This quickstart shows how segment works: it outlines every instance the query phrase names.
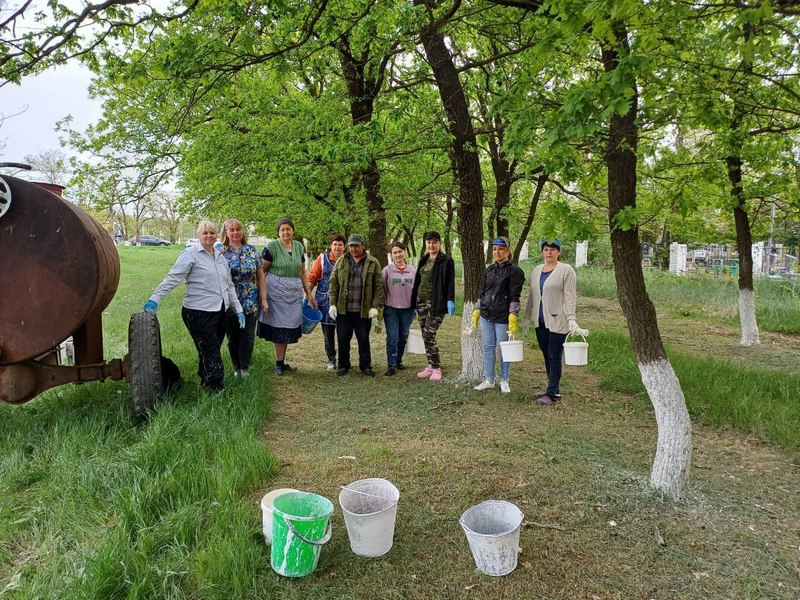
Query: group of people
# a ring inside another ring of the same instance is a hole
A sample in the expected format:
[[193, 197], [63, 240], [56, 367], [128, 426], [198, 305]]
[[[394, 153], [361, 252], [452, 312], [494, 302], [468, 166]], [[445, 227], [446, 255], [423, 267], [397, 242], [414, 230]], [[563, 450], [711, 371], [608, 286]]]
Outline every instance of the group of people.
[[[418, 320], [428, 362], [416, 376], [438, 382], [443, 378], [437, 333], [446, 315], [455, 315], [455, 267], [453, 259], [442, 251], [440, 233], [431, 230], [424, 235], [425, 251], [416, 268], [407, 262], [405, 245], [398, 241], [390, 244], [391, 262], [384, 268], [367, 252], [364, 238], [359, 234], [331, 236], [329, 250], [317, 256], [307, 274], [304, 245], [294, 239], [295, 227], [290, 218], [280, 219], [276, 225], [277, 238], [269, 242], [260, 254], [248, 241], [241, 222], [233, 217], [224, 222], [219, 243], [215, 226], [206, 220], [197, 226], [199, 243], [185, 250], [145, 304], [143, 310], [156, 313], [159, 303], [182, 281], [187, 282], [181, 316], [197, 348], [201, 386], [212, 392], [222, 391], [224, 376], [221, 346], [226, 335], [235, 377], [246, 377], [251, 363], [256, 335], [275, 344], [275, 375], [297, 370], [286, 361], [287, 346], [298, 342], [302, 334], [302, 308], [305, 303], [323, 312], [321, 324], [328, 369], [343, 377], [351, 370], [350, 344], [355, 333], [358, 349], [358, 366], [363, 375], [374, 376], [369, 339], [372, 322], [382, 316], [386, 332], [387, 377], [404, 369], [403, 358], [413, 318]], [[582, 333], [575, 320], [575, 273], [571, 267], [559, 261], [560, 241], [542, 241], [543, 264], [534, 269], [523, 326], [530, 324], [532, 316], [548, 376], [548, 388], [536, 396], [540, 405], [554, 404], [560, 397], [561, 357], [567, 333]], [[524, 272], [512, 261], [509, 239], [500, 236], [492, 242], [493, 263], [487, 267], [472, 320], [473, 329], [479, 329], [484, 352], [484, 381], [474, 389], [485, 390], [495, 386], [496, 353], [499, 343], [520, 332], [520, 299], [525, 281]], [[501, 361], [499, 383], [501, 392], [510, 392], [510, 363]]]
[[441, 364], [436, 334], [445, 314], [455, 315], [455, 273], [453, 260], [441, 251], [441, 238], [437, 232], [429, 232], [424, 235], [427, 252], [420, 261], [418, 269], [406, 262], [406, 245], [394, 241], [390, 248], [392, 262], [381, 270], [379, 260], [367, 253], [364, 238], [355, 233], [347, 240], [337, 233], [330, 240], [330, 252], [321, 254], [313, 263], [309, 280], [311, 287], [316, 286], [316, 302], [323, 314], [322, 328], [329, 368], [342, 377], [351, 369], [350, 344], [354, 333], [357, 341], [360, 371], [369, 376], [374, 376], [369, 339], [373, 319], [379, 318], [382, 309], [386, 334], [387, 376], [392, 376], [405, 368], [402, 361], [410, 329], [416, 314], [419, 318], [428, 364], [417, 376], [437, 381], [442, 379]]

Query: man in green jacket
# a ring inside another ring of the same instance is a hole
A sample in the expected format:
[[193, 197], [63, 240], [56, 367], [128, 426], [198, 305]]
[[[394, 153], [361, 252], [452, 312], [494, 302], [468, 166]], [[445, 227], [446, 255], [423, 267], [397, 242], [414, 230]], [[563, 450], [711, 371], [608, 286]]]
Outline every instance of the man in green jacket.
[[358, 342], [359, 368], [365, 375], [373, 377], [369, 337], [372, 319], [376, 318], [383, 303], [383, 286], [381, 266], [376, 258], [366, 253], [364, 238], [357, 234], [352, 234], [348, 240], [349, 251], [337, 260], [330, 277], [329, 299], [330, 303], [329, 316], [336, 321], [336, 328], [339, 351], [337, 376], [343, 376], [351, 369], [350, 352], [350, 344], [354, 331]]

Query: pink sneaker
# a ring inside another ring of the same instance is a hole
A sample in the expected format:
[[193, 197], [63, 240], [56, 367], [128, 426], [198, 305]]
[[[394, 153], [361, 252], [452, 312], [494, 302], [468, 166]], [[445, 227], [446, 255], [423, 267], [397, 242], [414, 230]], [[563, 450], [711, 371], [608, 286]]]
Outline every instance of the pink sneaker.
[[443, 377], [441, 369], [436, 368], [438, 369], [432, 369], [432, 372], [430, 376], [430, 380], [433, 381], [440, 381]]
[[434, 371], [431, 366], [426, 366], [426, 368], [421, 371], [417, 373], [417, 377], [422, 378], [429, 378], [433, 372]]

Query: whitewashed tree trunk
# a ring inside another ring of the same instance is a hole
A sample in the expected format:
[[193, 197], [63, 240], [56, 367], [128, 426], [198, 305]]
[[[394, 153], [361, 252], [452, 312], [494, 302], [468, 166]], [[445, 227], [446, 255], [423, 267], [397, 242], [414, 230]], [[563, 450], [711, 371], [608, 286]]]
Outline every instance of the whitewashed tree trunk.
[[647, 392], [655, 410], [658, 432], [657, 447], [650, 478], [651, 485], [674, 501], [684, 499], [688, 494], [692, 450], [691, 423], [680, 383], [668, 359], [663, 359], [654, 362], [638, 365]]
[[465, 383], [478, 382], [483, 381], [483, 350], [479, 330], [474, 331], [470, 337], [463, 334], [471, 325], [471, 317], [474, 310], [474, 303], [470, 302], [465, 302], [461, 323], [461, 331], [462, 369], [458, 380]]
[[760, 345], [760, 336], [756, 318], [755, 294], [752, 289], [739, 289], [739, 310], [741, 334], [740, 345], [746, 347]]

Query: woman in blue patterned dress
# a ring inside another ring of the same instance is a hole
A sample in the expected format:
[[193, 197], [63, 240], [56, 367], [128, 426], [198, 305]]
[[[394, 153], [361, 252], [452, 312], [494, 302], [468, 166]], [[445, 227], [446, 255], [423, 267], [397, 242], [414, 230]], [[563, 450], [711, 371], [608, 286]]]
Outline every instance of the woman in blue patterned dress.
[[274, 343], [276, 362], [274, 373], [278, 375], [297, 370], [284, 361], [288, 344], [296, 343], [301, 335], [302, 309], [302, 300], [304, 294], [311, 306], [316, 307], [316, 303], [307, 279], [305, 264], [304, 247], [300, 242], [293, 240], [294, 228], [292, 221], [286, 217], [277, 222], [276, 227], [278, 238], [268, 243], [261, 254], [262, 262], [266, 275], [266, 282], [268, 309], [262, 311], [259, 317], [258, 336]]
[[223, 246], [222, 253], [228, 262], [232, 279], [245, 316], [245, 327], [241, 330], [235, 316], [228, 312], [226, 326], [228, 341], [228, 347], [236, 376], [247, 376], [253, 353], [256, 323], [258, 319], [259, 306], [265, 312], [268, 308], [264, 272], [258, 252], [254, 246], [247, 244], [247, 237], [239, 220], [234, 218], [229, 218], [223, 224], [221, 240]]

